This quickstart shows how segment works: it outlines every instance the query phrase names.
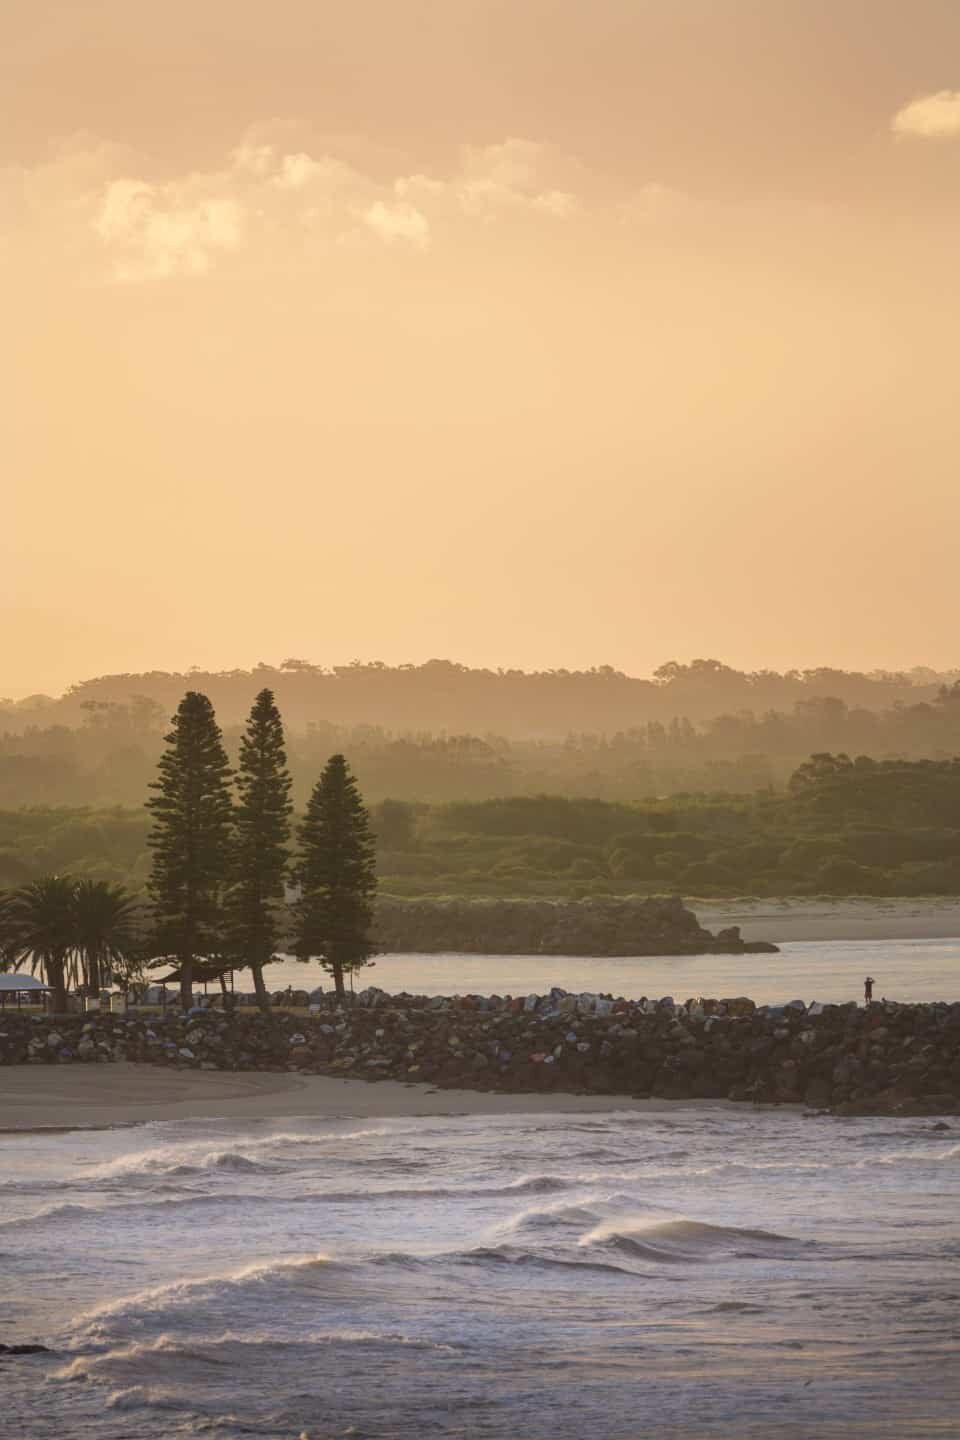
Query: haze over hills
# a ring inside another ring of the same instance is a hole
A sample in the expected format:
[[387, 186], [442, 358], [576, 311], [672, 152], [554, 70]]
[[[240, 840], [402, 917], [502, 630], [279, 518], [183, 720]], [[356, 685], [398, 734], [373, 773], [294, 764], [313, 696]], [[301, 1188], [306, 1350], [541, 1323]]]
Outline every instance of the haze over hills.
[[75, 685], [59, 698], [41, 696], [0, 705], [0, 806], [141, 806], [153, 777], [169, 718], [186, 689], [200, 689], [211, 697], [231, 755], [255, 693], [266, 686], [274, 690], [286, 725], [295, 801], [302, 804], [321, 767], [336, 749], [347, 754], [370, 802], [395, 799], [432, 804], [540, 794], [630, 802], [681, 792], [748, 792], [781, 787], [810, 754], [827, 751], [887, 759], [945, 760], [960, 753], [960, 689], [954, 672], [854, 673], [832, 670], [742, 672], [710, 659], [662, 666], [649, 678], [636, 678], [603, 666], [587, 671], [484, 671], [445, 661], [395, 667], [363, 662], [329, 669], [290, 659], [280, 665], [225, 672], [153, 672], [98, 677]]
[[669, 722], [679, 716], [699, 724], [726, 713], [784, 711], [803, 703], [833, 699], [852, 709], [881, 710], [895, 706], [933, 701], [941, 688], [957, 680], [960, 670], [937, 671], [921, 666], [908, 671], [850, 672], [828, 667], [782, 671], [741, 671], [714, 659], [666, 662], [648, 678], [634, 677], [604, 664], [582, 671], [562, 669], [538, 671], [474, 668], [444, 659], [397, 666], [361, 661], [329, 668], [294, 658], [277, 665], [261, 664], [250, 670], [127, 673], [96, 677], [76, 683], [58, 698], [37, 694], [16, 702], [0, 700], [0, 729], [13, 733], [37, 725], [83, 726], [100, 706], [129, 706], [151, 724], [171, 714], [186, 689], [199, 689], [211, 698], [223, 726], [242, 723], [255, 693], [266, 685], [274, 690], [288, 728], [299, 731], [319, 722], [348, 727], [367, 725], [398, 733], [497, 735], [512, 740], [562, 738], [572, 733], [612, 735], [651, 721]]

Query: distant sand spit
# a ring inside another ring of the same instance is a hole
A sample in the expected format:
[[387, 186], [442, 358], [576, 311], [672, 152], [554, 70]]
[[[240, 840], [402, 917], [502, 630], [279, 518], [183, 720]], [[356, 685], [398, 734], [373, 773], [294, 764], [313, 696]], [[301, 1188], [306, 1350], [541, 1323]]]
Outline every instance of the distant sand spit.
[[850, 897], [772, 898], [699, 899], [693, 896], [684, 898], [703, 926], [713, 931], [731, 925], [740, 925], [745, 940], [766, 939], [782, 944], [797, 941], [932, 939], [960, 937], [960, 897]]

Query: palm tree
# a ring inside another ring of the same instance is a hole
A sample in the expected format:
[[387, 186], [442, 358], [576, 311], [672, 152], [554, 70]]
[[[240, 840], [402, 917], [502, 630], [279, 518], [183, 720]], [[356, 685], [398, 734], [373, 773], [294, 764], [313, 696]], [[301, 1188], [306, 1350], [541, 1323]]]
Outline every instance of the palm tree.
[[104, 984], [109, 984], [114, 967], [124, 965], [136, 943], [135, 923], [137, 909], [136, 902], [123, 887], [104, 880], [82, 879], [74, 883], [73, 900], [73, 944], [80, 963], [85, 991], [88, 995], [97, 995]]
[[13, 957], [9, 950], [10, 941], [12, 937], [12, 922], [10, 915], [11, 893], [7, 891], [0, 891], [0, 974], [10, 970], [13, 964]]
[[2, 937], [0, 943], [6, 965], [28, 961], [33, 972], [41, 971], [52, 995], [52, 1009], [63, 1014], [67, 1009], [66, 985], [68, 969], [76, 966], [75, 921], [74, 898], [77, 884], [70, 877], [50, 875], [18, 888], [5, 897], [2, 912]]

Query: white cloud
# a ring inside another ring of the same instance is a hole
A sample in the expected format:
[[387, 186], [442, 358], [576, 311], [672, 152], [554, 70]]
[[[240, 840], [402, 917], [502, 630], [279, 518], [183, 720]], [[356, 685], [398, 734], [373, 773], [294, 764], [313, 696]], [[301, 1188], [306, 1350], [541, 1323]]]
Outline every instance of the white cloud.
[[205, 274], [242, 247], [249, 256], [285, 256], [294, 264], [345, 244], [382, 245], [414, 252], [455, 244], [477, 226], [519, 220], [530, 225], [553, 226], [578, 213], [588, 218], [614, 213], [624, 196], [555, 147], [513, 137], [489, 146], [463, 148], [456, 164], [445, 174], [385, 172], [382, 154], [360, 163], [339, 152], [333, 139], [312, 141], [289, 124], [278, 124], [248, 132], [217, 168], [172, 176], [157, 174], [143, 155], [84, 136], [75, 137], [42, 164], [0, 171], [0, 205], [6, 217], [6, 246], [18, 234], [29, 247], [45, 246], [50, 254], [71, 256], [76, 277], [147, 283]]
[[95, 227], [100, 235], [108, 241], [132, 236], [146, 220], [154, 202], [155, 187], [141, 180], [122, 179], [110, 183], [106, 191], [101, 211]]
[[557, 217], [569, 215], [577, 206], [577, 198], [570, 190], [549, 183], [560, 171], [571, 168], [567, 157], [558, 156], [537, 142], [510, 138], [501, 143], [485, 147], [467, 147], [462, 151], [461, 174], [452, 182], [464, 214], [490, 219], [498, 212], [527, 208]]
[[363, 177], [342, 161], [326, 156], [316, 159], [303, 152], [283, 155], [278, 173], [273, 177], [273, 183], [281, 189], [302, 190], [310, 186], [321, 185], [328, 190], [343, 190], [363, 183]]
[[416, 207], [405, 201], [390, 203], [378, 200], [365, 210], [360, 217], [364, 225], [386, 243], [403, 243], [418, 249], [425, 249], [430, 240], [430, 227], [427, 218]]
[[160, 188], [138, 179], [119, 179], [108, 184], [94, 229], [114, 253], [113, 274], [118, 280], [158, 279], [180, 274], [201, 274], [210, 269], [215, 252], [235, 249], [240, 244], [243, 212], [234, 199], [209, 197], [192, 204], [180, 203], [168, 187]]
[[960, 137], [960, 91], [943, 90], [913, 100], [896, 113], [891, 123], [892, 130], [896, 135], [929, 139], [947, 139]]

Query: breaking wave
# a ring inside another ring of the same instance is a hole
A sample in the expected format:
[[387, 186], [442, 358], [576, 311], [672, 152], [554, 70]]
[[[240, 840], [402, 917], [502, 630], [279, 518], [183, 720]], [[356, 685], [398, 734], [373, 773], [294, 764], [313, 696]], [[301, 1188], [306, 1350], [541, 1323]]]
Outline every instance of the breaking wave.
[[787, 1258], [801, 1252], [807, 1244], [767, 1230], [708, 1224], [684, 1218], [657, 1221], [645, 1219], [625, 1220], [621, 1219], [604, 1222], [579, 1239], [580, 1247], [606, 1246], [632, 1258], [660, 1263], [693, 1263], [728, 1259]]
[[96, 1306], [80, 1315], [77, 1321], [81, 1336], [89, 1340], [97, 1338], [119, 1323], [135, 1326], [154, 1320], [159, 1315], [188, 1311], [207, 1313], [216, 1302], [236, 1299], [241, 1292], [261, 1288], [275, 1281], [303, 1284], [315, 1279], [334, 1263], [326, 1255], [318, 1254], [261, 1262], [218, 1274], [207, 1275], [146, 1288], [138, 1292]]
[[[546, 1176], [534, 1177], [502, 1186], [478, 1187], [397, 1187], [378, 1189], [313, 1190], [299, 1194], [281, 1195], [259, 1192], [227, 1191], [216, 1193], [182, 1193], [150, 1199], [119, 1201], [103, 1204], [59, 1203], [14, 1220], [0, 1221], [0, 1232], [37, 1228], [69, 1222], [103, 1224], [123, 1218], [160, 1216], [202, 1210], [236, 1207], [276, 1210], [283, 1207], [350, 1204], [369, 1202], [413, 1200], [419, 1203], [466, 1198], [476, 1199], [504, 1197], [514, 1195], [559, 1193], [569, 1188], [571, 1182]], [[207, 1174], [214, 1169], [245, 1171], [246, 1167], [222, 1164], [204, 1167]]]
[[120, 1385], [128, 1378], [136, 1381], [133, 1391], [178, 1378], [187, 1380], [192, 1372], [229, 1367], [242, 1367], [265, 1360], [270, 1363], [270, 1351], [277, 1351], [285, 1361], [309, 1363], [309, 1353], [319, 1347], [339, 1346], [377, 1348], [396, 1348], [457, 1354], [463, 1347], [426, 1336], [345, 1326], [313, 1331], [294, 1339], [268, 1333], [240, 1333], [228, 1331], [216, 1337], [183, 1339], [167, 1332], [149, 1340], [117, 1344], [106, 1349], [79, 1354], [50, 1376], [58, 1382], [90, 1381]]

